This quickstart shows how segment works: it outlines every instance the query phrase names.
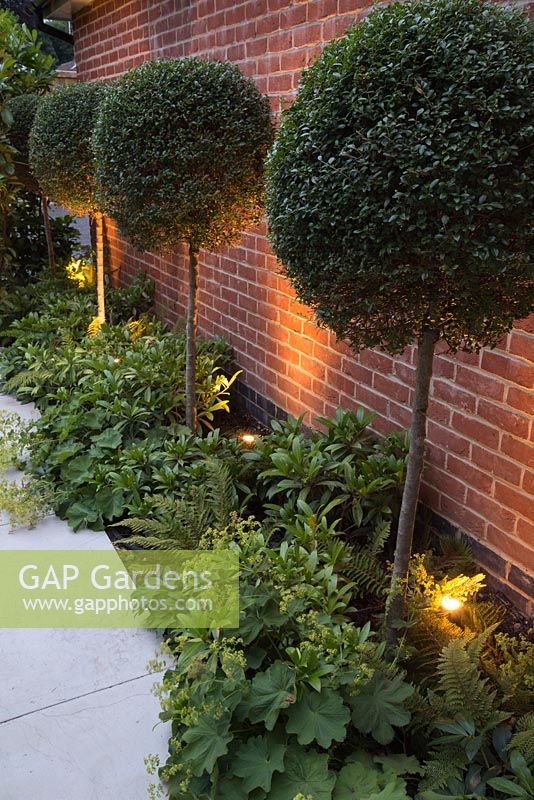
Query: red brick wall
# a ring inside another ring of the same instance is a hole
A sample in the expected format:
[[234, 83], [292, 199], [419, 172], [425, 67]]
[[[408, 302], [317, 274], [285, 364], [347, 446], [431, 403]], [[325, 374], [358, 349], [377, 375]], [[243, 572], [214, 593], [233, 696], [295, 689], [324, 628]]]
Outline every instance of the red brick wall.
[[[478, 540], [476, 551], [484, 567], [503, 581], [524, 607], [531, 596], [534, 567], [534, 390], [534, 317], [519, 323], [498, 349], [475, 355], [438, 355], [429, 416], [428, 461], [424, 499], [442, 519]], [[314, 324], [308, 311], [296, 302], [269, 247], [263, 228], [245, 233], [240, 247], [202, 255], [201, 266], [200, 326], [204, 333], [225, 336], [232, 344], [251, 397], [268, 398], [276, 406], [295, 415], [305, 412], [309, 421], [316, 415], [332, 414], [338, 404], [349, 407], [362, 405], [377, 413], [376, 427], [379, 431], [408, 426], [413, 382], [413, 351], [396, 359], [372, 350], [357, 356]], [[291, 3], [286, 0], [186, 0], [142, 1], [97, 0], [74, 18], [77, 69], [80, 79], [110, 78], [148, 58], [196, 55], [235, 62], [270, 96], [274, 112], [284, 109], [296, 92], [301, 68], [313, 62], [325, 42], [341, 34], [366, 11], [367, 0], [315, 0]], [[109, 226], [111, 268], [120, 281], [129, 281], [141, 267], [157, 280], [157, 311], [171, 323], [184, 313], [186, 293], [184, 253], [163, 258], [134, 252]]]

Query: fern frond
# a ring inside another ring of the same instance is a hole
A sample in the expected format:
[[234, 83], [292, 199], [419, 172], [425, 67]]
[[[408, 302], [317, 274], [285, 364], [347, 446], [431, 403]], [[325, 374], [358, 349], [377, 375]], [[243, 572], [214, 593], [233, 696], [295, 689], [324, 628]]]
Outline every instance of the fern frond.
[[194, 487], [190, 490], [189, 497], [176, 501], [174, 520], [170, 532], [183, 540], [186, 537], [189, 541], [191, 547], [195, 547], [202, 536], [213, 522], [213, 512], [206, 498], [207, 491], [205, 486], [201, 487]]
[[175, 538], [161, 538], [150, 536], [133, 536], [121, 540], [121, 544], [133, 545], [135, 547], [140, 547], [141, 549], [160, 550], [175, 550], [179, 548], [179, 544]]
[[389, 538], [391, 530], [391, 521], [382, 521], [376, 525], [367, 548], [366, 548], [372, 556], [378, 556], [383, 550]]
[[524, 756], [527, 761], [534, 759], [534, 712], [531, 712], [519, 718], [516, 723], [516, 728], [508, 746], [508, 750], [518, 750]]
[[368, 595], [369, 594], [378, 597], [383, 597], [388, 591], [389, 581], [383, 565], [376, 556], [371, 553], [366, 547], [359, 550], [354, 549], [353, 554], [352, 563], [343, 570], [345, 575], [350, 582], [354, 583], [354, 587], [353, 592], [355, 597]]
[[10, 394], [14, 393], [20, 389], [44, 384], [53, 377], [53, 371], [46, 369], [32, 369], [30, 370], [24, 370], [9, 379], [4, 383], [3, 388], [4, 392]]
[[489, 688], [487, 678], [483, 678], [478, 668], [478, 658], [488, 636], [492, 633], [491, 628], [471, 641], [459, 638], [454, 639], [444, 647], [438, 660], [437, 670], [438, 676], [438, 686], [430, 702], [441, 712], [445, 711], [448, 717], [460, 716], [464, 718], [470, 718], [480, 725], [484, 725], [493, 717], [496, 693]]
[[405, 702], [405, 708], [411, 712], [412, 718], [407, 727], [408, 730], [423, 730], [426, 736], [429, 727], [435, 719], [435, 712], [429, 702], [429, 693], [420, 685], [416, 684], [413, 693]]
[[436, 662], [443, 649], [454, 639], [464, 639], [467, 635], [461, 628], [441, 613], [432, 609], [427, 609], [422, 611], [419, 621], [407, 630], [407, 642], [413, 653], [410, 662], [410, 670], [414, 672], [423, 683], [435, 678]]
[[446, 577], [437, 584], [438, 592], [436, 599], [441, 602], [441, 599], [446, 596], [454, 597], [464, 603], [475, 597], [480, 590], [484, 586], [485, 574], [480, 573], [471, 576], [461, 574], [453, 578]]
[[230, 524], [232, 517], [238, 509], [238, 497], [230, 470], [227, 465], [214, 459], [208, 459], [203, 465], [203, 485], [190, 487], [183, 496], [170, 498], [163, 495], [152, 498], [151, 518], [130, 517], [119, 524], [129, 529], [134, 534], [123, 541], [124, 543], [154, 549], [194, 549], [210, 527], [223, 528]]
[[159, 520], [155, 519], [147, 519], [132, 517], [118, 523], [121, 527], [125, 527], [131, 530], [135, 534], [151, 534], [156, 536], [159, 534], [166, 534], [167, 530], [167, 525]]
[[469, 653], [474, 663], [478, 665], [479, 658], [489, 639], [495, 631], [498, 626], [498, 623], [488, 627], [484, 630], [475, 638], [471, 640], [467, 647]]
[[504, 608], [500, 604], [490, 601], [466, 603], [462, 610], [461, 621], [464, 627], [475, 634], [481, 633], [489, 628], [495, 629], [500, 626], [504, 618]]
[[211, 510], [214, 519], [220, 527], [225, 527], [229, 524], [232, 513], [238, 511], [239, 507], [238, 495], [229, 468], [224, 462], [214, 459], [210, 459], [205, 463], [206, 475], [206, 498]]
[[437, 542], [440, 553], [438, 563], [440, 568], [450, 574], [455, 572], [464, 573], [468, 573], [472, 572], [476, 565], [471, 546], [465, 538], [448, 535], [440, 535]]
[[98, 316], [94, 316], [89, 324], [87, 329], [87, 333], [89, 337], [96, 337], [100, 332], [102, 325], [102, 320]]
[[131, 320], [125, 325], [130, 335], [131, 341], [134, 342], [138, 341], [142, 336], [144, 336], [148, 328], [148, 319], [144, 316], [136, 320]]
[[355, 597], [369, 595], [381, 598], [387, 594], [390, 581], [384, 563], [379, 557], [390, 535], [391, 525], [389, 521], [382, 521], [376, 525], [366, 545], [360, 548], [349, 546], [347, 548], [346, 566], [343, 567], [343, 573], [350, 582], [354, 583], [353, 593]]
[[433, 757], [424, 763], [424, 777], [419, 786], [419, 790], [430, 789], [440, 789], [445, 787], [448, 781], [455, 779], [461, 779], [464, 768], [468, 765], [468, 760], [464, 751], [460, 749], [447, 748], [447, 749], [433, 753]]

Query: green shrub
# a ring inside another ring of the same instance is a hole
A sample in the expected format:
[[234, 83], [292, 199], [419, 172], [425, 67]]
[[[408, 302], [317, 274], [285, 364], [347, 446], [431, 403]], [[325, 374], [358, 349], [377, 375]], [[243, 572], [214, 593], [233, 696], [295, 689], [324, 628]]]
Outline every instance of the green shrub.
[[[403, 655], [400, 650], [396, 667], [384, 661], [385, 643], [375, 642], [366, 624], [363, 629], [354, 627], [354, 586], [344, 578], [351, 548], [320, 527], [302, 526], [280, 540], [270, 515], [263, 524], [234, 516], [224, 531], [216, 527], [194, 538], [193, 546], [203, 548], [231, 547], [239, 552], [241, 613], [238, 631], [175, 631], [169, 641], [177, 663], [166, 673], [161, 690], [163, 720], [173, 722], [168, 760], [159, 772], [172, 798], [279, 798], [291, 800], [299, 793], [328, 800], [386, 797], [401, 800], [417, 795], [418, 800], [528, 798], [532, 779], [534, 727], [528, 713], [516, 723], [504, 687], [498, 688], [488, 676], [487, 660], [495, 625], [488, 627], [476, 639], [467, 627], [431, 656], [433, 667], [432, 691], [425, 682], [415, 688], [398, 672]], [[437, 580], [427, 575], [423, 592], [432, 598], [450, 590], [468, 599], [480, 584], [480, 576]], [[173, 522], [168, 517], [166, 530], [157, 530], [153, 546], [163, 546]], [[527, 649], [518, 671], [522, 681], [528, 659]], [[177, 540], [181, 546], [191, 546], [186, 537]]]
[[109, 309], [109, 323], [116, 324], [127, 321], [132, 318], [139, 319], [152, 309], [155, 289], [155, 284], [153, 280], [147, 279], [144, 272], [139, 272], [134, 281], [126, 287], [120, 288], [113, 287], [108, 289], [107, 298]]
[[[142, 516], [130, 516], [119, 525], [132, 533], [121, 540], [121, 545], [134, 546], [144, 549], [195, 549], [209, 529], [230, 524], [233, 516], [245, 511], [250, 495], [244, 488], [248, 478], [255, 477], [247, 468], [246, 462], [242, 457], [243, 450], [236, 440], [221, 438], [216, 430], [203, 440], [182, 435], [167, 451], [162, 452], [160, 464], [152, 463], [154, 470], [151, 477], [155, 480], [152, 494], [148, 495], [135, 511]], [[177, 453], [182, 459], [178, 473], [176, 458]], [[178, 491], [176, 486], [178, 475], [180, 483]], [[157, 452], [154, 447], [153, 454], [157, 457]]]
[[339, 40], [330, 44], [304, 78], [295, 103], [285, 113], [268, 168], [268, 209], [272, 242], [302, 300], [317, 310], [319, 320], [358, 348], [380, 346], [396, 353], [411, 343], [425, 327], [434, 327], [451, 347], [495, 344], [516, 320], [531, 312], [534, 293], [531, 238], [533, 192], [532, 122], [534, 35], [525, 14], [472, 0], [424, 0], [379, 8]]
[[9, 131], [9, 137], [11, 144], [16, 150], [14, 157], [15, 175], [27, 191], [40, 194], [40, 187], [29, 166], [29, 140], [30, 134], [40, 100], [40, 96], [33, 94], [25, 94], [13, 98], [9, 103], [8, 107], [12, 116], [12, 121]]
[[0, 411], [0, 475], [5, 472], [10, 468], [18, 466], [23, 457], [23, 442], [26, 426], [18, 414], [5, 411]]
[[[97, 337], [87, 336], [86, 329], [91, 313], [91, 292], [53, 290], [44, 296], [46, 312], [32, 311], [14, 322], [2, 333], [13, 342], [0, 359], [0, 373], [5, 389], [24, 401], [34, 400], [43, 414], [29, 438], [31, 464], [38, 475], [47, 477], [57, 488], [56, 509], [77, 528], [86, 525], [98, 526], [129, 515], [137, 518], [134, 534], [147, 533], [177, 544], [196, 511], [203, 522], [196, 526], [201, 534], [208, 524], [221, 524], [230, 512], [257, 509], [268, 516], [271, 526], [291, 538], [309, 529], [336, 537], [338, 528], [354, 541], [353, 556], [360, 572], [352, 576], [364, 592], [373, 590], [383, 596], [381, 553], [395, 515], [406, 466], [403, 437], [389, 436], [381, 445], [369, 435], [370, 415], [338, 411], [335, 420], [320, 420], [327, 430], [308, 436], [302, 428], [302, 421], [274, 422], [272, 435], [258, 439], [255, 450], [213, 431], [206, 439], [184, 432], [184, 337], [165, 332], [156, 322], [141, 319], [122, 326], [104, 326]], [[227, 409], [230, 359], [223, 341], [200, 343], [197, 367], [199, 418], [210, 427], [218, 411]], [[209, 464], [214, 460], [229, 471], [224, 480], [219, 474], [219, 495], [208, 502]], [[130, 303], [138, 301], [141, 289], [131, 289]], [[44, 297], [36, 292], [34, 308]], [[373, 539], [374, 531], [382, 525], [380, 537]], [[152, 519], [143, 529], [143, 517]]]
[[[119, 326], [105, 325], [97, 338], [86, 333], [86, 321], [91, 313], [91, 292], [79, 297], [58, 296], [50, 315], [34, 312], [11, 326], [5, 333], [15, 339], [4, 359], [4, 376], [11, 367], [10, 380], [5, 384], [8, 391], [16, 390], [19, 400], [35, 400], [41, 410], [56, 404], [56, 394], [79, 386], [102, 394], [101, 399], [111, 402], [115, 399], [144, 399], [147, 415], [152, 402], [154, 420], [180, 421], [183, 408], [184, 338], [164, 331], [158, 323], [147, 320], [135, 321]], [[215, 385], [208, 375], [210, 368], [203, 356], [211, 351], [220, 361], [227, 352], [217, 339], [213, 344], [203, 344], [199, 352], [198, 369], [204, 376], [203, 384]], [[57, 324], [62, 317], [64, 326], [58, 329]]]
[[[26, 346], [44, 344], [56, 346], [85, 338], [94, 307], [94, 290], [90, 286], [82, 290], [65, 276], [55, 279], [42, 277], [33, 284], [14, 288], [0, 297], [0, 337], [13, 341], [13, 347], [2, 353], [0, 373], [3, 377], [12, 376], [25, 369], [24, 350]], [[148, 312], [152, 306], [154, 283], [146, 279], [145, 274], [141, 271], [131, 285], [122, 289], [111, 289], [109, 293], [110, 316], [117, 325], [123, 324]]]
[[14, 199], [18, 186], [14, 178], [13, 158], [15, 154], [9, 138], [9, 128], [12, 122], [12, 115], [6, 105], [10, 98], [27, 93], [46, 91], [52, 79], [54, 59], [41, 51], [41, 43], [37, 41], [37, 31], [32, 32], [24, 25], [20, 25], [15, 15], [6, 10], [0, 10], [0, 48], [3, 56], [0, 62], [1, 102], [0, 129], [0, 208], [5, 212], [6, 205]]
[[[239, 630], [215, 632], [176, 632], [173, 639], [177, 652], [176, 667], [167, 672], [162, 686], [163, 720], [173, 721], [170, 757], [160, 776], [169, 782], [169, 797], [265, 798], [290, 800], [300, 792], [321, 800], [350, 797], [360, 781], [359, 769], [352, 767], [354, 744], [362, 733], [372, 736], [377, 746], [393, 742], [395, 731], [411, 721], [404, 702], [414, 693], [394, 667], [383, 662], [384, 645], [374, 641], [368, 625], [357, 629], [350, 621], [350, 586], [335, 575], [339, 551], [335, 541], [308, 535], [276, 546], [257, 522], [235, 520], [228, 529], [209, 532], [199, 546], [209, 548], [230, 547], [239, 553], [240, 563], [241, 620]], [[367, 767], [377, 788], [393, 782], [393, 761], [383, 772], [369, 757]], [[396, 771], [398, 797], [407, 798], [404, 781], [398, 775], [419, 769], [414, 758]]]
[[[19, 286], [0, 287], [0, 341], [3, 346], [6, 342], [5, 332], [13, 322], [22, 318], [38, 307], [38, 298], [49, 292], [52, 281], [45, 281], [37, 279], [36, 281], [25, 286], [23, 289]], [[5, 359], [5, 351], [2, 355], [2, 359]], [[54, 279], [52, 284], [56, 285], [56, 280]]]
[[38, 108], [30, 136], [30, 167], [46, 197], [65, 207], [78, 216], [89, 214], [96, 222], [96, 284], [98, 309], [94, 324], [97, 328], [106, 321], [104, 247], [104, 221], [97, 195], [94, 155], [92, 147], [92, 135], [100, 105], [106, 92], [106, 84], [100, 81], [73, 84], [60, 87], [43, 99]]
[[[93, 292], [52, 288], [46, 295], [32, 294], [34, 307], [42, 308], [14, 321], [2, 334], [12, 342], [0, 359], [0, 373], [5, 390], [13, 392], [23, 401], [33, 400], [42, 413], [27, 439], [32, 470], [57, 488], [55, 507], [76, 529], [86, 524], [96, 528], [139, 509], [145, 493], [169, 489], [169, 470], [176, 486], [186, 477], [180, 474], [178, 453], [184, 415], [185, 337], [166, 332], [157, 322], [144, 318], [115, 326], [103, 325], [98, 336], [87, 335], [87, 325], [92, 316]], [[225, 377], [231, 362], [227, 346], [220, 340], [200, 343], [197, 365], [201, 421], [210, 427], [217, 412], [228, 409], [228, 397], [232, 379]], [[111, 302], [117, 301], [117, 317], [148, 300], [151, 287], [142, 277], [134, 286], [111, 295]], [[198, 456], [210, 452], [198, 437]]]
[[379, 347], [395, 355], [417, 339], [418, 345], [409, 459], [394, 561], [388, 637], [392, 644], [403, 612], [401, 584], [407, 577], [424, 457], [428, 400], [436, 342], [441, 338], [454, 350], [496, 345], [517, 319], [528, 315], [534, 306], [533, 226], [534, 176], [532, 103], [534, 99], [534, 31], [524, 13], [475, 0], [415, 0], [381, 6], [339, 40], [328, 45], [312, 68], [304, 76], [295, 103], [284, 113], [276, 143], [269, 158], [267, 204], [272, 244], [300, 300], [314, 308], [317, 320], [356, 348]]
[[95, 82], [57, 87], [54, 91], [43, 97], [38, 107], [30, 136], [29, 148], [30, 166], [44, 194], [76, 215], [97, 214], [100, 210], [96, 197], [96, 187], [94, 173], [94, 158], [92, 148], [92, 135], [98, 109], [105, 93], [105, 83]]
[[[15, 200], [9, 204], [7, 222], [7, 241], [11, 254], [7, 270], [2, 277], [7, 285], [26, 285], [41, 277], [43, 272], [49, 265], [47, 243], [41, 205], [43, 201], [38, 195], [19, 191]], [[79, 242], [79, 232], [73, 223], [72, 217], [67, 215], [49, 219], [56, 265], [59, 272], [64, 270]]]
[[[101, 527], [103, 522], [121, 518], [126, 511], [136, 511], [144, 495], [152, 490], [177, 488], [186, 477], [179, 469], [167, 475], [167, 468], [174, 460], [165, 453], [181, 432], [173, 430], [173, 425], [184, 421], [184, 340], [171, 334], [152, 334], [120, 346], [115, 337], [111, 351], [91, 354], [81, 347], [74, 354], [75, 364], [69, 349], [58, 357], [53, 375], [62, 383], [50, 388], [40, 404], [45, 409], [30, 440], [30, 454], [33, 468], [55, 482], [59, 488], [57, 510], [77, 528], [85, 524]], [[229, 381], [221, 372], [225, 354], [217, 344], [203, 343], [197, 362], [197, 379], [205, 398], [199, 412], [200, 418], [210, 424], [216, 410], [228, 410]]]
[[46, 91], [49, 87], [54, 75], [54, 58], [42, 50], [42, 44], [38, 39], [38, 34], [36, 30], [31, 30], [24, 24], [20, 24], [15, 14], [4, 9], [0, 11], [0, 42], [4, 56], [2, 64], [3, 79], [2, 90], [2, 101], [14, 96], [37, 91]]
[[305, 431], [301, 420], [272, 421], [273, 433], [266, 437], [259, 437], [247, 458], [257, 466], [259, 473], [256, 485], [257, 496], [269, 515], [271, 508], [277, 517], [281, 506], [290, 518], [303, 511], [310, 516], [331, 506], [327, 515], [330, 521], [339, 520], [346, 535], [356, 532], [361, 538], [379, 522], [393, 519], [397, 515], [401, 489], [405, 476], [406, 443], [403, 436], [391, 434], [380, 444], [370, 430], [374, 415], [364, 413], [362, 408], [356, 413], [339, 408], [334, 419], [317, 418], [315, 422], [324, 426], [326, 430]]
[[67, 346], [79, 341], [86, 336], [94, 305], [94, 297], [92, 292], [65, 288], [65, 282], [46, 282], [37, 282], [33, 287], [24, 286], [4, 297], [0, 304], [0, 320], [7, 324], [1, 331], [1, 336], [10, 342], [10, 346], [2, 351], [0, 362], [0, 375], [3, 380], [11, 378], [28, 369], [37, 370], [46, 362], [46, 347], [54, 348], [60, 345]]
[[[354, 444], [347, 435], [357, 415], [339, 410], [336, 417], [337, 438], [318, 433], [315, 444], [322, 447], [326, 458], [318, 463], [330, 477], [321, 491], [314, 494], [302, 489], [301, 480], [283, 478], [284, 493], [279, 492], [280, 479], [277, 471], [265, 468], [314, 447], [313, 441], [302, 432], [300, 421], [290, 419], [284, 424], [273, 421], [274, 434], [264, 439], [258, 437], [253, 452], [239, 440], [222, 437], [217, 430], [204, 439], [182, 434], [172, 441], [168, 432], [164, 448], [154, 434], [150, 441], [136, 443], [128, 452], [129, 461], [123, 460], [117, 473], [133, 467], [138, 475], [138, 491], [150, 489], [137, 509], [129, 504], [136, 516], [121, 523], [135, 534], [129, 541], [138, 546], [160, 549], [194, 546], [208, 528], [227, 524], [232, 514], [255, 511], [277, 535], [281, 534], [289, 540], [306, 534], [329, 538], [344, 537], [344, 572], [349, 577], [355, 594], [384, 596], [386, 569], [382, 552], [389, 536], [390, 526], [396, 515], [396, 502], [403, 479], [404, 459], [399, 453], [392, 457], [389, 441], [383, 444], [375, 442], [367, 454], [344, 466], [328, 459], [328, 448], [349, 448]], [[343, 473], [348, 474], [350, 482], [345, 482]]]
[[35, 480], [27, 480], [20, 483], [0, 479], [0, 513], [6, 513], [11, 531], [21, 527], [33, 529], [41, 519], [51, 510], [52, 494], [50, 487], [46, 482]]
[[94, 138], [101, 203], [107, 214], [118, 222], [119, 228], [139, 250], [172, 250], [186, 242], [189, 248], [189, 292], [187, 317], [186, 420], [191, 430], [196, 430], [195, 370], [198, 293], [198, 257], [200, 248], [213, 248], [238, 242], [242, 230], [258, 222], [261, 216], [263, 195], [263, 162], [272, 138], [268, 101], [261, 96], [252, 80], [245, 77], [235, 65], [190, 57], [181, 59], [149, 61], [131, 70], [112, 84], [103, 102]]
[[104, 99], [95, 133], [95, 147], [101, 200], [106, 213], [118, 222], [121, 231], [141, 250], [172, 250], [185, 240], [195, 246], [212, 248], [237, 241], [242, 230], [258, 221], [261, 213], [263, 161], [272, 137], [267, 101], [258, 92], [253, 82], [245, 77], [234, 64], [191, 58], [147, 62], [131, 70], [112, 84]]

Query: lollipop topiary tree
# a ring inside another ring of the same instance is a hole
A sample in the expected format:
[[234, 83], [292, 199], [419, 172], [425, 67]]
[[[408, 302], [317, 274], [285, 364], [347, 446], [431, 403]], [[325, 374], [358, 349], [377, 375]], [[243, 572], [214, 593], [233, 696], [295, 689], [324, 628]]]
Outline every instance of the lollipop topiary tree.
[[106, 90], [106, 85], [100, 81], [59, 87], [42, 98], [36, 113], [30, 136], [29, 159], [31, 169], [42, 190], [50, 199], [66, 208], [75, 215], [81, 216], [87, 214], [96, 222], [96, 250], [98, 317], [100, 323], [105, 321], [104, 247], [103, 242], [103, 213], [97, 198], [92, 145], [92, 135], [99, 107]]
[[15, 150], [14, 159], [15, 176], [26, 191], [31, 192], [40, 196], [44, 230], [46, 239], [50, 272], [55, 273], [56, 263], [48, 209], [48, 199], [43, 193], [29, 165], [29, 137], [39, 102], [42, 98], [35, 94], [25, 94], [13, 98], [9, 104], [9, 109], [12, 115], [12, 123], [9, 129], [9, 140]]
[[528, 315], [534, 304], [533, 232], [534, 164], [533, 77], [534, 35], [524, 14], [474, 0], [423, 0], [379, 8], [343, 38], [331, 44], [305, 76], [294, 105], [286, 112], [269, 162], [267, 204], [273, 246], [301, 300], [315, 309], [318, 321], [357, 349], [377, 347], [395, 355], [417, 341], [417, 366], [407, 476], [400, 515], [388, 617], [389, 641], [402, 616], [404, 579], [407, 575], [423, 466], [427, 408], [436, 342], [443, 339], [453, 351], [495, 345], [518, 318]]
[[186, 398], [186, 423], [196, 429], [195, 375], [198, 302], [198, 261], [200, 248], [210, 249], [238, 242], [242, 230], [258, 222], [262, 213], [264, 159], [273, 137], [268, 104], [251, 81], [232, 64], [185, 58], [149, 62], [133, 69], [115, 82], [104, 100], [95, 133], [95, 149], [101, 198], [106, 213], [116, 221], [122, 233], [140, 250], [171, 251], [185, 241], [189, 251], [189, 289], [187, 319]]

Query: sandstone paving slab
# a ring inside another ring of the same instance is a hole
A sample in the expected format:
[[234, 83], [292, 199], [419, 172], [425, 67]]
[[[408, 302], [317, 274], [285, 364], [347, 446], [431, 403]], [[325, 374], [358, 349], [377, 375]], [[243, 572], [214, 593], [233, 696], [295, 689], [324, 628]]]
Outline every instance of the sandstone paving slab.
[[148, 800], [148, 786], [155, 780], [146, 773], [144, 759], [150, 753], [165, 758], [169, 733], [167, 726], [156, 726], [159, 704], [150, 692], [155, 676], [145, 676], [30, 714], [0, 725], [0, 795], [3, 800], [103, 800]]
[[110, 686], [148, 675], [147, 665], [155, 656], [159, 642], [154, 632], [141, 629], [0, 629], [0, 723], [70, 699], [105, 689]]

